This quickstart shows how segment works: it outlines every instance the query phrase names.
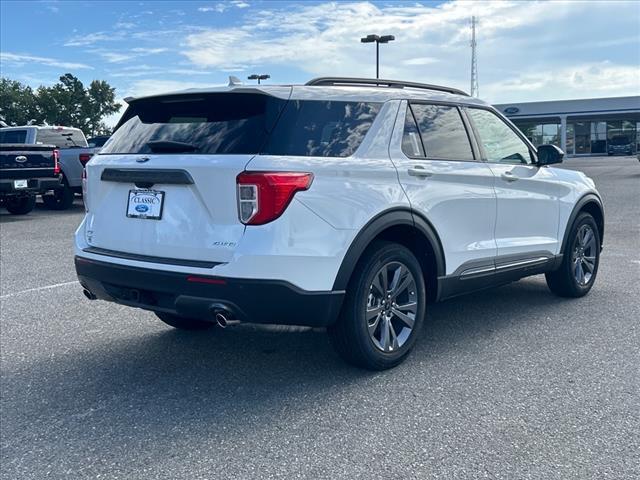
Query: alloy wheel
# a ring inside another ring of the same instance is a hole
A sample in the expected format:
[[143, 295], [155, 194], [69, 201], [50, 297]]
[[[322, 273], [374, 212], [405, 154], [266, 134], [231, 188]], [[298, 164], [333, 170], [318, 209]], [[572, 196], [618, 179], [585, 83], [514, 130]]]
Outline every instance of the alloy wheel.
[[584, 286], [588, 284], [591, 280], [595, 271], [597, 255], [596, 248], [596, 240], [595, 233], [590, 225], [582, 225], [578, 230], [576, 236], [575, 245], [572, 254], [572, 269], [575, 279], [579, 285]]
[[376, 273], [369, 288], [366, 311], [366, 318], [369, 335], [375, 347], [384, 352], [391, 352], [396, 351], [403, 346], [412, 334], [418, 309], [418, 304], [415, 279], [407, 267], [400, 262], [394, 261], [386, 264]]

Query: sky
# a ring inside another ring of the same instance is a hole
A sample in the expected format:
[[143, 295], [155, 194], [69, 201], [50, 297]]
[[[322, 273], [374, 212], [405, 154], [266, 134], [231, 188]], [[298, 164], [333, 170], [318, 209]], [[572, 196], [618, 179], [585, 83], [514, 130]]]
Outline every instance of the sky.
[[[33, 86], [54, 84], [60, 75], [70, 72], [87, 84], [94, 79], [106, 80], [115, 87], [118, 98], [198, 87], [226, 84], [231, 74], [250, 84], [246, 77], [252, 73], [271, 74], [270, 84], [303, 83], [316, 76], [375, 76], [375, 44], [361, 44], [359, 38], [371, 33], [395, 35], [396, 41], [380, 46], [381, 77], [447, 85], [470, 91], [470, 16], [480, 17], [477, 36], [479, 96], [492, 103], [640, 95], [640, 1], [471, 1], [417, 2], [371, 1], [354, 2], [238, 0], [222, 1], [20, 1], [0, 0], [0, 74]], [[107, 122], [116, 123], [118, 114]]]

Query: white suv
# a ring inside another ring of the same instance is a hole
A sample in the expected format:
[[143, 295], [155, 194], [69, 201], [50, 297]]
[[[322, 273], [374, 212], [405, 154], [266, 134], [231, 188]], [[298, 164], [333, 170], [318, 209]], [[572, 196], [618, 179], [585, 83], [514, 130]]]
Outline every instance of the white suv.
[[487, 104], [452, 88], [386, 80], [321, 78], [302, 86], [230, 86], [132, 99], [113, 136], [86, 167], [86, 216], [76, 233], [76, 269], [86, 296], [150, 310], [166, 323], [177, 328], [198, 329], [240, 321], [326, 327], [338, 352], [348, 361], [367, 368], [384, 369], [399, 364], [410, 351], [423, 325], [427, 303], [543, 273], [552, 292], [576, 298], [587, 293], [595, 282], [603, 237], [604, 217], [602, 203], [592, 180], [581, 173], [547, 167], [562, 160], [563, 152], [551, 145], [536, 148], [505, 118]]

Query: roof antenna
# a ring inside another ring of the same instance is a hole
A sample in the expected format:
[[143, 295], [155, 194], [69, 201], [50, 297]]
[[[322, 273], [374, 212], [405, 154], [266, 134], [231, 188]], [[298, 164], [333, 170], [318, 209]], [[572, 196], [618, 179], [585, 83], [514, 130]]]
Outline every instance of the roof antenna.
[[242, 82], [238, 77], [230, 75], [229, 78], [229, 80], [228, 87], [242, 86]]

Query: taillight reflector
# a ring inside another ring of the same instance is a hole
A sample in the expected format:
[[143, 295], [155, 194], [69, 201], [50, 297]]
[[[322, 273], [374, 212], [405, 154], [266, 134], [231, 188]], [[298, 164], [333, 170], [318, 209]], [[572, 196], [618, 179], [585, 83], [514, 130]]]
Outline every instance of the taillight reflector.
[[225, 285], [226, 281], [222, 279], [194, 276], [188, 276], [187, 279], [188, 282], [199, 283], [212, 284]]
[[313, 174], [309, 173], [289, 172], [243, 172], [237, 176], [237, 196], [240, 222], [249, 225], [260, 225], [268, 223], [278, 218], [286, 209], [296, 192], [309, 189], [313, 180]]

